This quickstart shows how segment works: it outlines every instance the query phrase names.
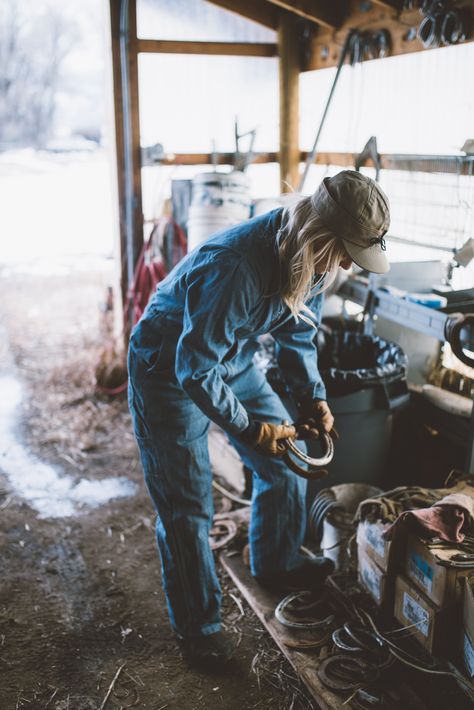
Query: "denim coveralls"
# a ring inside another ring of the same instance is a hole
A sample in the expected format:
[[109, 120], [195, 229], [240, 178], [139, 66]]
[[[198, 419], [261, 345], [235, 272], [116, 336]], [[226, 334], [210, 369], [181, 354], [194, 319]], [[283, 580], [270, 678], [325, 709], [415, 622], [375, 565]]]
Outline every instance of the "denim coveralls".
[[[132, 335], [129, 353], [129, 403], [148, 489], [157, 512], [156, 535], [161, 556], [163, 581], [172, 627], [182, 638], [208, 634], [219, 630], [221, 593], [208, 540], [213, 514], [210, 467], [207, 436], [211, 419], [224, 429], [246, 465], [255, 472], [249, 537], [252, 574], [263, 576], [292, 569], [303, 561], [298, 551], [305, 535], [306, 517], [305, 503], [306, 481], [292, 473], [280, 458], [263, 456], [234, 437], [249, 425], [249, 418], [276, 423], [292, 417], [252, 360], [257, 347], [256, 336], [270, 332], [276, 341], [278, 362], [294, 396], [325, 398], [325, 389], [318, 371], [314, 341], [315, 329], [300, 319], [297, 323], [278, 293], [280, 270], [276, 246], [283, 210], [278, 209], [220, 233], [187, 255], [159, 286]], [[308, 301], [318, 321], [323, 298], [319, 294]]]

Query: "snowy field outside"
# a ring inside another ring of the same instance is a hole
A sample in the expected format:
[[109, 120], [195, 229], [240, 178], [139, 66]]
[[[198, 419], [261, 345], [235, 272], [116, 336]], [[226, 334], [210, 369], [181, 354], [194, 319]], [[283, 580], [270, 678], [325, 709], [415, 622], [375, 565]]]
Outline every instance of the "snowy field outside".
[[23, 150], [0, 153], [0, 191], [2, 207], [0, 215], [0, 265], [8, 271], [59, 274], [65, 270], [112, 269], [114, 219], [113, 186], [107, 154], [103, 151], [82, 154], [74, 153], [54, 154], [27, 148]]

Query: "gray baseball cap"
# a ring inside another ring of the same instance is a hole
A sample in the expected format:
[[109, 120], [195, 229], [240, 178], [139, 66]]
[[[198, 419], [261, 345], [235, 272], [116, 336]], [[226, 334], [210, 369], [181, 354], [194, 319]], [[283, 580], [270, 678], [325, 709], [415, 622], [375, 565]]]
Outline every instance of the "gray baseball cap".
[[377, 183], [370, 178], [356, 171], [345, 170], [332, 177], [325, 178], [311, 197], [312, 206], [329, 230], [342, 239], [347, 252], [356, 264], [367, 271], [380, 274], [388, 272], [390, 268], [386, 255], [385, 235], [388, 230], [390, 222], [390, 215], [388, 198]]

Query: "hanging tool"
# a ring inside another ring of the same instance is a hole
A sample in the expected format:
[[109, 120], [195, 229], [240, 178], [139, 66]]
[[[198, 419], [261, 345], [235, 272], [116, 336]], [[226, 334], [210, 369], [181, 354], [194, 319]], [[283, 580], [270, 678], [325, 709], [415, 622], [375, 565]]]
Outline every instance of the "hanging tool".
[[417, 31], [417, 36], [425, 48], [434, 48], [443, 45], [453, 45], [465, 41], [470, 32], [472, 24], [472, 18], [467, 8], [458, 8], [452, 7], [453, 3], [448, 0], [425, 0], [421, 7], [421, 12], [423, 16]]
[[[235, 148], [234, 170], [242, 172], [245, 172], [253, 157], [253, 148], [256, 136], [256, 128], [243, 133], [239, 133], [237, 119], [235, 119], [234, 124]], [[246, 153], [240, 153], [240, 140], [250, 135], [250, 140], [248, 149]]]
[[380, 154], [378, 153], [377, 140], [375, 136], [371, 136], [362, 150], [357, 156], [355, 160], [355, 170], [359, 172], [361, 167], [363, 167], [368, 159], [372, 160], [376, 172], [375, 181], [379, 182], [381, 166]]
[[376, 32], [356, 32], [351, 39], [349, 50], [349, 62], [352, 67], [356, 64], [365, 60], [379, 59], [384, 58], [388, 54], [390, 46], [390, 36], [387, 30], [383, 29]]

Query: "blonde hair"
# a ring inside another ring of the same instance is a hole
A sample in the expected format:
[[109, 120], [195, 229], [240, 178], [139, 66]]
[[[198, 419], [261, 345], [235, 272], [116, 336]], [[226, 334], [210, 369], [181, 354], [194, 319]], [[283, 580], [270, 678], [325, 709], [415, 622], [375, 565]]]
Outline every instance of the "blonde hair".
[[[312, 205], [310, 197], [303, 197], [286, 207], [282, 219], [282, 226], [278, 235], [278, 250], [281, 274], [280, 295], [295, 317], [315, 325], [315, 315], [305, 303], [309, 296], [325, 291], [336, 279], [340, 262], [347, 255], [342, 240], [325, 227]], [[318, 272], [318, 264], [322, 264], [324, 268], [323, 274]], [[314, 277], [320, 273], [319, 279], [315, 284]]]

